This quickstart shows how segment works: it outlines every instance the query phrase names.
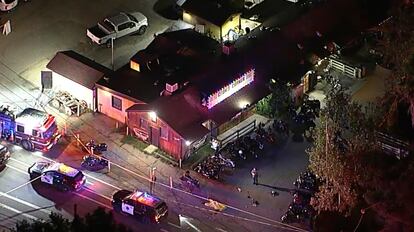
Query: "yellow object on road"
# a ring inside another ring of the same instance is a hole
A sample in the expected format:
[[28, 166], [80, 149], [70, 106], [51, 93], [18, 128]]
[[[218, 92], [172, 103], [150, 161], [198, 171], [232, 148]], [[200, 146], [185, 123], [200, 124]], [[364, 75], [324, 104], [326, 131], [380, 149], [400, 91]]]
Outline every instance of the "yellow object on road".
[[226, 205], [223, 204], [217, 201], [215, 201], [211, 199], [209, 199], [208, 202], [204, 203], [205, 206], [212, 208], [217, 211], [221, 211], [220, 212], [226, 209]]

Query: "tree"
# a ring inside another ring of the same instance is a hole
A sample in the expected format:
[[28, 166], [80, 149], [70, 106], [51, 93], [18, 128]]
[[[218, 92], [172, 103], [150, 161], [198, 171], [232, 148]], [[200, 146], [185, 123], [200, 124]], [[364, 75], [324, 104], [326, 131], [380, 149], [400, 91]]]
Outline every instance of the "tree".
[[65, 219], [62, 215], [52, 212], [47, 220], [41, 221], [41, 220], [29, 222], [25, 220], [21, 221], [16, 224], [15, 232], [127, 232], [131, 231], [121, 224], [117, 224], [114, 220], [113, 216], [111, 212], [106, 212], [103, 208], [99, 207], [93, 212], [87, 214], [83, 219], [76, 214], [72, 221]]
[[256, 105], [256, 112], [259, 114], [263, 115], [267, 117], [271, 117], [273, 113], [273, 110], [270, 104], [271, 96], [271, 95], [268, 96], [260, 100]]
[[289, 110], [293, 108], [292, 91], [292, 90], [289, 84], [281, 81], [277, 81], [273, 79], [272, 79], [270, 83], [270, 88], [272, 92], [271, 97], [269, 102], [271, 109], [272, 115], [276, 118], [280, 119], [285, 120], [289, 119]]
[[384, 65], [392, 70], [392, 74], [388, 80], [389, 91], [382, 99], [380, 104], [384, 106], [384, 119], [382, 123], [386, 128], [394, 131], [405, 127], [401, 122], [401, 111], [410, 115], [411, 127], [414, 128], [414, 42], [414, 7], [412, 4], [399, 6], [395, 8], [393, 18], [384, 24], [384, 33], [383, 38], [379, 40], [378, 47], [384, 55]]
[[[407, 128], [412, 132], [414, 125], [414, 17], [413, 6], [405, 7], [397, 9], [395, 16], [386, 27], [383, 38], [379, 44], [384, 56], [384, 65], [393, 70], [387, 86], [389, 89], [379, 102], [376, 108], [377, 115], [368, 115], [342, 91], [333, 89], [327, 95], [327, 108], [322, 111], [320, 121], [316, 128], [314, 147], [309, 150], [310, 162], [310, 167], [323, 181], [319, 191], [311, 202], [320, 213], [325, 210], [347, 214], [351, 212], [359, 212], [358, 208], [369, 209], [382, 219], [384, 230], [393, 231], [396, 227], [401, 231], [414, 231], [414, 199], [408, 182], [414, 178], [414, 157], [409, 157], [402, 161], [392, 156], [384, 154], [375, 143], [374, 130], [385, 129], [389, 132], [402, 131]], [[403, 123], [403, 116], [410, 115], [407, 125]], [[340, 145], [345, 139], [346, 149], [341, 149]]]
[[359, 163], [361, 168], [363, 167], [365, 171], [366, 175], [361, 175], [358, 181], [359, 186], [364, 190], [363, 197], [367, 205], [382, 218], [386, 219], [384, 225], [385, 228], [397, 225], [407, 231], [414, 231], [414, 214], [413, 210], [414, 204], [414, 200], [412, 196], [412, 189], [409, 183], [414, 177], [414, 165], [413, 158], [402, 161], [378, 151], [373, 150], [359, 157]]
[[371, 141], [372, 127], [366, 127], [368, 119], [362, 111], [361, 107], [357, 104], [351, 102], [350, 97], [344, 90], [331, 87], [326, 97], [327, 107], [321, 110], [320, 123], [318, 123], [315, 129], [314, 140], [314, 146], [308, 151], [310, 163], [309, 167], [322, 181], [320, 188], [312, 200], [312, 204], [319, 212], [326, 211], [332, 211], [349, 214], [354, 207], [360, 203], [359, 200], [360, 192], [357, 183], [360, 170], [356, 169], [357, 165], [353, 156], [368, 150], [371, 145]]

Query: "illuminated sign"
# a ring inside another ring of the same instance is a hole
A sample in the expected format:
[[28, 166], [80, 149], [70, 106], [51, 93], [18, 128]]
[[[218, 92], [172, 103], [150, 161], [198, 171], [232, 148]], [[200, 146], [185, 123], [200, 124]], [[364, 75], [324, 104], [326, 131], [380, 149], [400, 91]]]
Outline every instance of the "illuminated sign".
[[236, 79], [232, 82], [219, 90], [213, 93], [208, 96], [207, 101], [207, 102], [203, 104], [209, 109], [210, 109], [224, 100], [240, 90], [241, 89], [254, 81], [255, 71], [254, 69], [251, 69], [240, 77]]

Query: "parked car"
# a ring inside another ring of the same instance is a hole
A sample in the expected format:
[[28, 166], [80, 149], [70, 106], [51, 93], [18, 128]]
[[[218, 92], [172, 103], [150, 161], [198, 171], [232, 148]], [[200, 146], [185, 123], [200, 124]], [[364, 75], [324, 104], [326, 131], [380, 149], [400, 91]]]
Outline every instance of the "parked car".
[[10, 153], [7, 147], [3, 145], [0, 144], [0, 165], [5, 165], [7, 161], [10, 157]]
[[144, 34], [148, 26], [148, 22], [147, 18], [142, 13], [138, 12], [128, 13], [121, 12], [116, 15], [106, 18], [93, 27], [87, 29], [87, 36], [95, 43], [100, 44], [105, 44], [110, 45], [112, 39], [116, 39], [131, 34], [136, 33], [140, 35]]
[[35, 163], [27, 169], [31, 179], [34, 179], [40, 176], [40, 180], [41, 182], [54, 187], [59, 190], [64, 192], [71, 191], [76, 191], [80, 189], [86, 182], [86, 178], [81, 171], [66, 165], [62, 163], [54, 163], [42, 161]]
[[168, 208], [165, 202], [160, 199], [145, 192], [137, 191], [132, 192], [128, 190], [119, 190], [113, 195], [112, 202], [113, 209], [118, 212], [121, 212], [135, 217], [145, 223], [159, 223], [162, 218], [167, 217], [168, 213]]
[[9, 11], [13, 9], [13, 8], [17, 6], [18, 2], [18, 0], [0, 0], [0, 11]]

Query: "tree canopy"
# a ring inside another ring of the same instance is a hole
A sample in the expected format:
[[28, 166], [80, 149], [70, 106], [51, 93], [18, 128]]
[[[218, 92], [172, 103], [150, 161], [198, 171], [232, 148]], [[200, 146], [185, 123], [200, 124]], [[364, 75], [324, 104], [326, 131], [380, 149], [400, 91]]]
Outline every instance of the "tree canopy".
[[[361, 209], [365, 209], [375, 213], [379, 223], [385, 231], [414, 231], [414, 200], [410, 183], [414, 178], [414, 159], [412, 155], [402, 160], [386, 154], [377, 146], [374, 131], [381, 130], [391, 134], [403, 131], [413, 131], [414, 125], [414, 5], [397, 7], [392, 18], [384, 24], [384, 36], [378, 44], [384, 55], [384, 61], [383, 65], [391, 69], [393, 74], [389, 79], [388, 90], [378, 103], [376, 115], [366, 114], [362, 107], [352, 102], [349, 95], [342, 90], [331, 89], [327, 95], [327, 107], [321, 111], [321, 116], [315, 130], [314, 139], [314, 145], [309, 151], [310, 169], [321, 178], [322, 182], [319, 191], [312, 200], [312, 205], [320, 212], [329, 211], [348, 215]], [[404, 115], [409, 116], [407, 121], [402, 120]]]
[[389, 129], [400, 129], [405, 126], [401, 124], [401, 113], [409, 114], [412, 129], [414, 126], [414, 6], [411, 4], [396, 7], [393, 11], [393, 15], [388, 22], [384, 23], [383, 28], [383, 38], [379, 39], [378, 47], [382, 52], [384, 56], [383, 65], [392, 70], [392, 74], [388, 80], [389, 92], [381, 99], [381, 103], [384, 107], [384, 119], [382, 123]]
[[106, 212], [103, 208], [99, 207], [93, 212], [88, 214], [83, 218], [75, 215], [74, 219], [71, 221], [63, 217], [62, 215], [52, 212], [47, 220], [39, 220], [30, 222], [26, 220], [20, 221], [16, 224], [15, 232], [130, 232], [131, 230], [127, 229], [124, 225], [116, 223], [111, 212]]

